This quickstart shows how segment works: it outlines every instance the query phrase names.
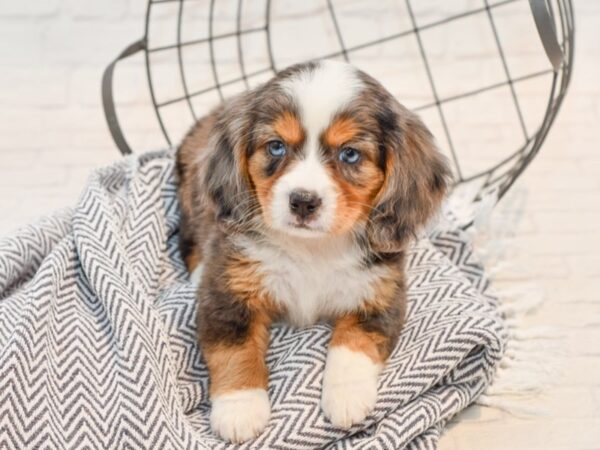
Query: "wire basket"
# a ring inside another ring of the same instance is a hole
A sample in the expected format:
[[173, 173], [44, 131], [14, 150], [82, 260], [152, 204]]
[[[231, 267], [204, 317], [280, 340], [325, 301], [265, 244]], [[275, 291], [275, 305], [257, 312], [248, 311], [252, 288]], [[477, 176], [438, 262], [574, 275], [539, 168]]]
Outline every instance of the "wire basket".
[[[144, 37], [127, 47], [105, 71], [103, 82], [103, 99], [106, 117], [115, 143], [123, 154], [132, 153], [118, 121], [113, 96], [113, 74], [117, 61], [143, 51], [151, 101], [161, 133], [169, 146], [176, 145], [193, 122], [225, 98], [263, 82], [287, 65], [311, 59], [334, 58], [349, 61], [378, 79], [408, 107], [418, 112], [437, 138], [440, 147], [452, 164], [457, 188], [468, 186], [470, 203], [491, 196], [496, 200], [502, 197], [538, 152], [561, 106], [572, 73], [574, 28], [571, 0], [407, 0], [403, 1], [319, 0], [294, 1], [290, 0], [150, 0], [147, 6]], [[525, 34], [533, 36], [533, 40], [524, 41]]]

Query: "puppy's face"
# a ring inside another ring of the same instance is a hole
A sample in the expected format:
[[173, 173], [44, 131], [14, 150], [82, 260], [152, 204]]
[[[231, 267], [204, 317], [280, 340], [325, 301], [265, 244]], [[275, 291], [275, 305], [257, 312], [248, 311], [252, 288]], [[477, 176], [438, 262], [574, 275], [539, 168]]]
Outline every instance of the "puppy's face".
[[368, 97], [356, 72], [350, 66], [332, 63], [322, 63], [318, 67], [292, 74], [275, 83], [271, 91], [271, 100], [278, 108], [260, 115], [254, 130], [254, 146], [249, 157], [248, 172], [255, 189], [265, 222], [273, 228], [295, 235], [310, 237], [344, 233], [365, 221], [382, 186], [385, 176], [379, 152], [377, 127], [371, 128], [364, 117]]
[[[440, 202], [446, 187], [447, 168], [435, 148], [430, 134], [416, 116], [404, 108], [375, 80], [347, 64], [328, 61], [294, 66], [280, 73], [267, 84], [247, 94], [231, 110], [238, 118], [223, 116], [225, 134], [221, 140], [228, 142], [235, 160], [233, 171], [239, 172], [250, 193], [247, 204], [258, 203], [253, 207], [243, 208], [246, 215], [259, 215], [266, 226], [292, 235], [309, 238], [341, 234], [351, 231], [365, 232], [378, 249], [382, 241], [394, 247], [427, 219]], [[216, 202], [230, 201], [229, 210], [234, 211], [242, 198], [228, 200], [221, 194]]]

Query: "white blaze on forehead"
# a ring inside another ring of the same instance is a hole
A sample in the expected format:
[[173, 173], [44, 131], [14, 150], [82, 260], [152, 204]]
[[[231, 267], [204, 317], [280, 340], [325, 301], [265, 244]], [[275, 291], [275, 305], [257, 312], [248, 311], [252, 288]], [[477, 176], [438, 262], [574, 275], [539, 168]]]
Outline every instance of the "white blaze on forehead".
[[334, 221], [337, 199], [337, 193], [333, 182], [320, 157], [320, 135], [329, 125], [335, 114], [352, 100], [362, 87], [362, 82], [356, 75], [356, 70], [349, 64], [333, 61], [320, 61], [314, 69], [301, 71], [287, 79], [282, 81], [281, 86], [293, 99], [298, 108], [302, 125], [306, 133], [306, 141], [302, 150], [304, 157], [287, 173], [280, 178], [274, 188], [273, 210], [273, 223], [278, 224], [290, 223], [290, 214], [288, 206], [289, 193], [296, 189], [305, 189], [316, 193], [323, 202], [313, 226], [321, 231], [328, 231]]
[[298, 106], [304, 128], [307, 132], [309, 139], [313, 141], [318, 138], [319, 134], [327, 127], [334, 114], [354, 98], [362, 86], [361, 80], [357, 77], [356, 70], [349, 64], [336, 61], [325, 60], [317, 63], [317, 67], [312, 70], [303, 71], [283, 81], [281, 86], [290, 94]]

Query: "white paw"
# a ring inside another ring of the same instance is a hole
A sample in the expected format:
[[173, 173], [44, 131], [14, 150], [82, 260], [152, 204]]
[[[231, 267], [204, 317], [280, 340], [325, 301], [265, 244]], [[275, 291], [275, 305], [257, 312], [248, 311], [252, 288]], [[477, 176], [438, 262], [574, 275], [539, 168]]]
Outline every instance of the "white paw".
[[329, 348], [324, 377], [321, 404], [325, 415], [334, 426], [348, 428], [355, 424], [362, 422], [374, 408], [377, 397], [378, 376], [382, 366], [373, 362], [369, 357], [362, 353], [353, 351], [341, 346]]
[[232, 442], [239, 443], [246, 441], [255, 437], [263, 431], [267, 424], [270, 414], [270, 405], [267, 392], [263, 389], [246, 389], [215, 396], [212, 400], [212, 408], [210, 420], [213, 431], [224, 439]]

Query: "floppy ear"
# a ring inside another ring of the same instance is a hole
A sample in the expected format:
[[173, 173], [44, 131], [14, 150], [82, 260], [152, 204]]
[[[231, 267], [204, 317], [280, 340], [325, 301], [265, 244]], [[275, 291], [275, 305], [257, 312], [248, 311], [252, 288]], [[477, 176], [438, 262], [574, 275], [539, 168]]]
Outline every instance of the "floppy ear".
[[398, 104], [397, 109], [386, 111], [388, 120], [380, 120], [382, 127], [382, 151], [384, 155], [385, 180], [370, 217], [367, 233], [373, 250], [382, 253], [391, 253], [400, 251], [404, 248], [411, 237], [415, 237], [417, 232], [438, 210], [447, 190], [450, 177], [450, 172], [445, 158], [437, 149], [432, 135], [419, 117]]
[[227, 225], [241, 225], [250, 219], [255, 200], [250, 188], [250, 181], [247, 175], [247, 166], [248, 152], [251, 145], [251, 134], [250, 125], [251, 121], [248, 94], [243, 94], [228, 101], [218, 114], [218, 118], [209, 141], [209, 151], [204, 178], [204, 190], [209, 200], [215, 208], [217, 221]]

